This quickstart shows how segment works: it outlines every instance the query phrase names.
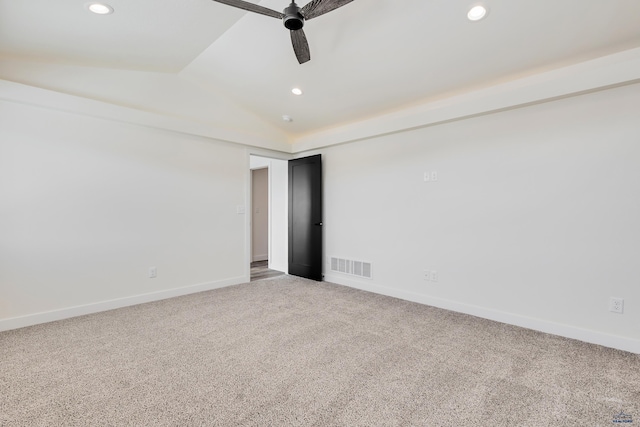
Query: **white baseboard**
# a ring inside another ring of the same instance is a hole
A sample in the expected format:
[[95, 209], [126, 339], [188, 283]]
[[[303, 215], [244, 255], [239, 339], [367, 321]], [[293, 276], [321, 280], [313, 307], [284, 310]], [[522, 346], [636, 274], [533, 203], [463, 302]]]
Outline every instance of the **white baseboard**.
[[268, 254], [263, 254], [265, 255], [254, 255], [252, 258], [252, 262], [263, 261], [269, 260], [268, 259]]
[[332, 274], [325, 274], [324, 280], [333, 283], [375, 293], [462, 313], [538, 331], [629, 352], [640, 354], [640, 340], [612, 335], [568, 325], [535, 318], [528, 317], [444, 299], [378, 285], [368, 282], [359, 281]]
[[130, 306], [186, 295], [206, 291], [249, 282], [250, 278], [246, 276], [242, 276], [223, 280], [205, 283], [127, 297], [56, 310], [0, 320], [0, 332], [75, 317]]

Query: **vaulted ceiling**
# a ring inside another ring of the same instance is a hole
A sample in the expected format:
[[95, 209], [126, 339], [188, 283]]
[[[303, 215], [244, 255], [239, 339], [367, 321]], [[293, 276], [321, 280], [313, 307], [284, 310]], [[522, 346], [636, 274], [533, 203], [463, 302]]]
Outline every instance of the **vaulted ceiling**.
[[[104, 16], [89, 13], [86, 0], [0, 0], [0, 79], [149, 112], [157, 113], [205, 124], [292, 139], [417, 105], [630, 49], [640, 47], [640, 0], [484, 0], [489, 12], [485, 19], [473, 23], [465, 17], [474, 0], [358, 0], [306, 23], [305, 28], [311, 51], [311, 61], [300, 66], [295, 59], [288, 32], [279, 20], [247, 12], [208, 0], [105, 0], [115, 12]], [[288, 0], [262, 0], [260, 5], [282, 11], [288, 4]], [[293, 86], [303, 89], [301, 97], [291, 94]], [[292, 116], [293, 122], [283, 122], [282, 115]]]

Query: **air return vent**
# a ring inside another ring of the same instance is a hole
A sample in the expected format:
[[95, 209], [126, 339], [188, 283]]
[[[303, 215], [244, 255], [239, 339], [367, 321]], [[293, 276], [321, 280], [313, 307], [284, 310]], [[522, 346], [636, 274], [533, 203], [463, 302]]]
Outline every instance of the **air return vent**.
[[357, 261], [331, 257], [330, 261], [331, 267], [331, 271], [348, 274], [361, 277], [368, 278], [372, 278], [372, 267], [371, 263], [361, 261]]

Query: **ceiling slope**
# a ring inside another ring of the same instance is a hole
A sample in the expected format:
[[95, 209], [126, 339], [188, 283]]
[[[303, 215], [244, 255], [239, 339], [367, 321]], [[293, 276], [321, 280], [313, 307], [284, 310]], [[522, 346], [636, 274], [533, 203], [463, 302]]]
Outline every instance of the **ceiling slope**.
[[[0, 78], [77, 96], [192, 121], [266, 136], [278, 142], [309, 140], [358, 123], [456, 97], [640, 47], [640, 1], [618, 0], [607, 2], [596, 0], [485, 0], [490, 14], [479, 23], [466, 20], [466, 12], [476, 1], [458, 0], [404, 0], [354, 1], [336, 11], [305, 23], [305, 30], [311, 50], [311, 61], [300, 66], [294, 56], [288, 32], [277, 19], [249, 13], [209, 0], [177, 2], [170, 0], [109, 0], [116, 12], [106, 16], [94, 16], [86, 10], [86, 3], [74, 0], [0, 0]], [[289, 0], [263, 0], [260, 5], [281, 11]], [[299, 86], [304, 93], [296, 98], [289, 90]], [[283, 122], [282, 115], [292, 116], [293, 122]]]

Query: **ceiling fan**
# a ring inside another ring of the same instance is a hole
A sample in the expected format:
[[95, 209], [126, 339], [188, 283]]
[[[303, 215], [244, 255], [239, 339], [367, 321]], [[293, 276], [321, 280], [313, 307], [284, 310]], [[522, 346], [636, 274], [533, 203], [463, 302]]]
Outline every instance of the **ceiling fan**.
[[238, 8], [283, 20], [284, 25], [290, 32], [293, 48], [296, 56], [299, 63], [302, 64], [310, 60], [310, 55], [309, 46], [304, 32], [302, 29], [306, 20], [309, 20], [322, 15], [345, 5], [354, 0], [312, 0], [301, 8], [293, 1], [282, 13], [244, 0], [212, 0], [214, 1], [232, 6]]

